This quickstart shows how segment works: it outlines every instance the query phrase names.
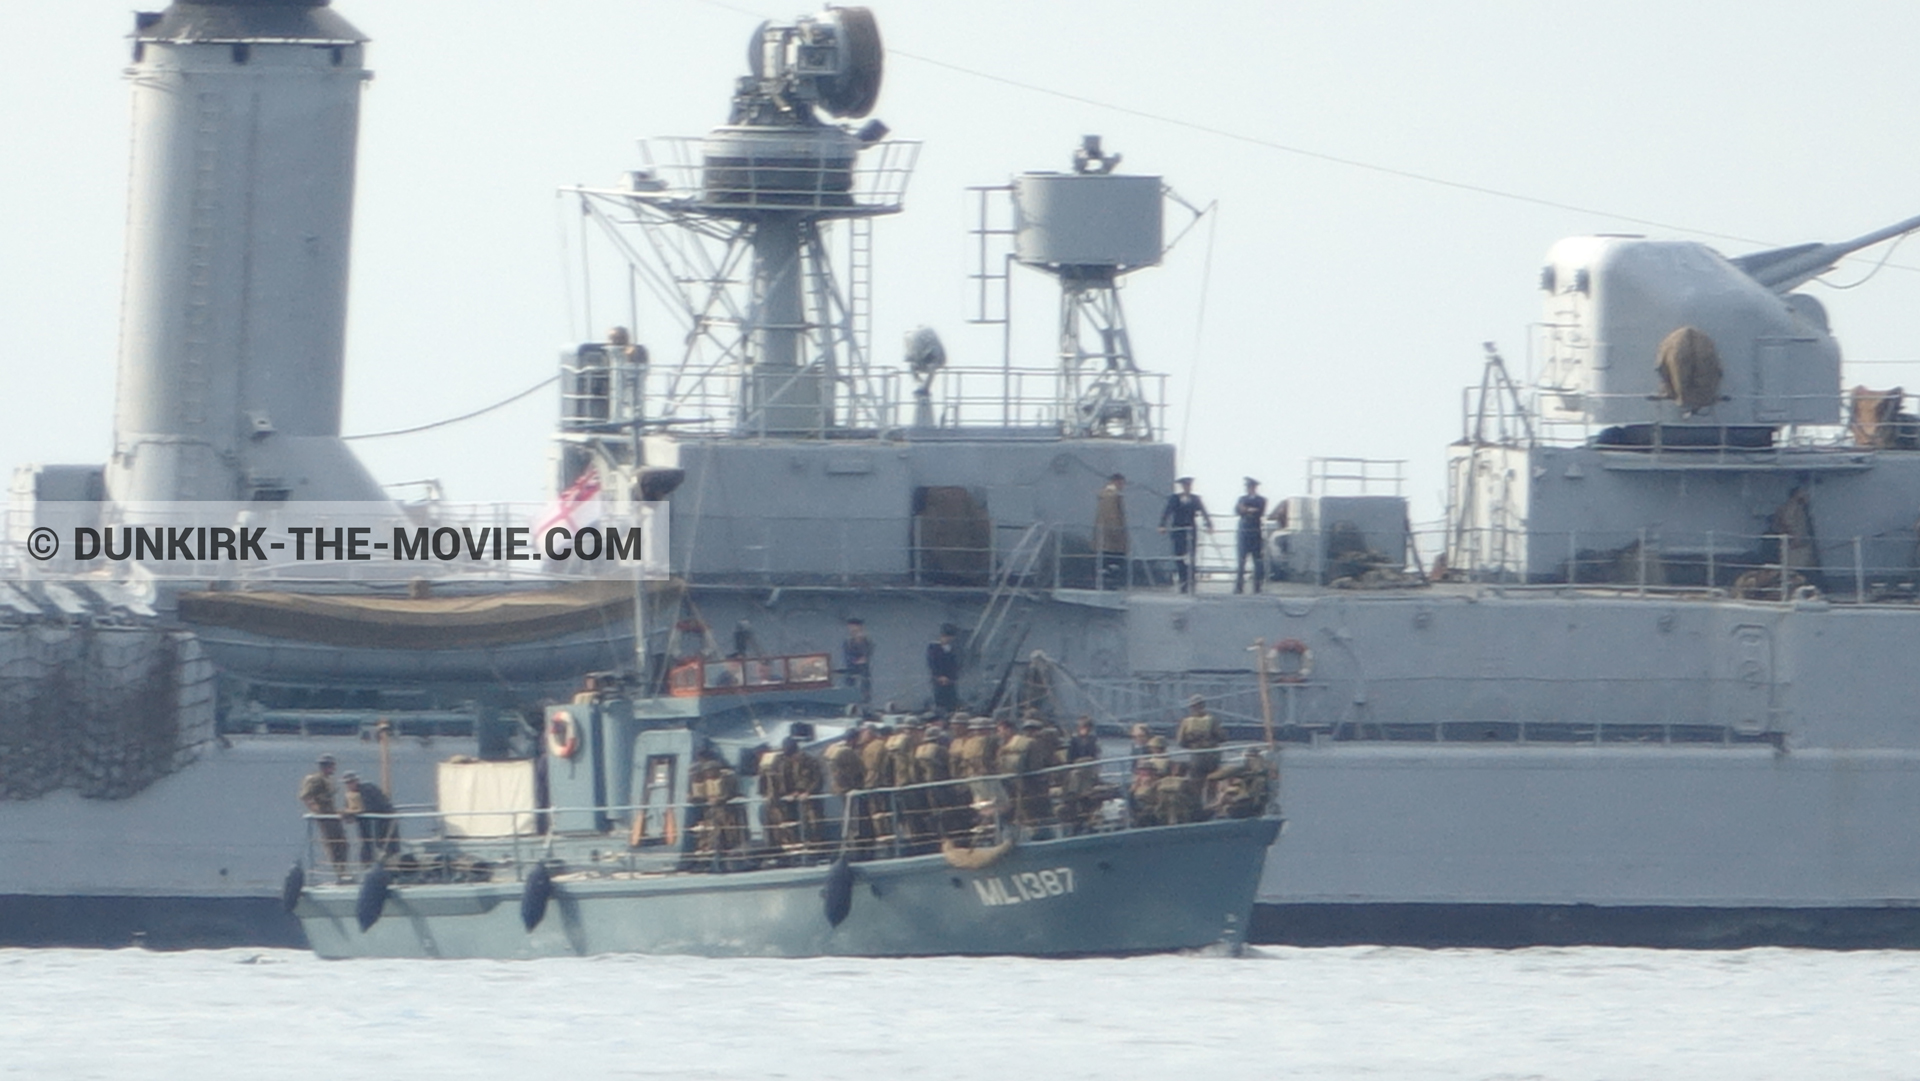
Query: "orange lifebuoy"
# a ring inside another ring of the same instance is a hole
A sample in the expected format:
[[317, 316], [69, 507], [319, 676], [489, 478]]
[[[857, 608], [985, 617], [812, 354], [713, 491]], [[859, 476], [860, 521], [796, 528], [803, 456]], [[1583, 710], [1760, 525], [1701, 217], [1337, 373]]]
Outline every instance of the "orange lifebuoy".
[[1289, 638], [1278, 641], [1270, 649], [1277, 665], [1283, 655], [1290, 655], [1295, 658], [1286, 669], [1276, 668], [1274, 675], [1275, 681], [1293, 683], [1305, 682], [1311, 675], [1313, 668], [1313, 654], [1311, 648], [1302, 640]]
[[571, 758], [578, 754], [580, 744], [578, 728], [571, 713], [565, 710], [556, 710], [549, 714], [546, 736], [548, 748], [553, 755], [563, 758]]

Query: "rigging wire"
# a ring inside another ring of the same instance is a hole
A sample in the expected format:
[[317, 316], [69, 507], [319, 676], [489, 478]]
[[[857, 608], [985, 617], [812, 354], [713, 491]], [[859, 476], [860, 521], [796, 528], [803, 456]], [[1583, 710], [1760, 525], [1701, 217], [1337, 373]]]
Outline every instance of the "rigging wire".
[[362, 440], [407, 435], [439, 428], [476, 418], [504, 407], [525, 398], [557, 381], [561, 376], [557, 373], [541, 380], [532, 386], [494, 403], [460, 415], [428, 423], [405, 428], [343, 436], [344, 441]]
[[[1769, 248], [1777, 245], [1764, 240], [1529, 195], [1524, 193], [1315, 150], [1152, 111], [1101, 100], [976, 69], [896, 47], [888, 47], [889, 54], [1013, 88], [1210, 135], [1295, 156], [1470, 193], [1675, 232]], [[718, 0], [697, 0], [708, 6], [760, 19], [767, 17], [748, 8]], [[1885, 256], [1862, 281], [1832, 288], [1854, 288], [1885, 267], [1920, 272], [1920, 267], [1890, 263]]]
[[1883, 269], [1890, 265], [1899, 266], [1899, 264], [1890, 264], [1889, 260], [1901, 244], [1914, 234], [1910, 232], [1901, 235], [1888, 245], [1878, 262], [1859, 279], [1851, 283], [1841, 284], [1826, 281], [1821, 277], [1817, 277], [1812, 280], [1833, 290], [1849, 290], [1863, 285], [1874, 277]]
[[1193, 404], [1199, 379], [1200, 367], [1205, 355], [1202, 348], [1203, 336], [1215, 247], [1215, 239], [1220, 211], [1214, 206], [1208, 228], [1208, 235], [1197, 308], [1193, 347], [1193, 362], [1188, 374], [1186, 398], [1183, 407], [1177, 451], [1184, 456]]
[[975, 69], [892, 47], [888, 54], [905, 58], [1007, 86], [1305, 158], [1492, 197], [1661, 229], [1768, 247], [1767, 241], [1548, 199], [1508, 190], [1333, 154], [1242, 133], [1170, 115], [1104, 101]]
[[555, 205], [556, 246], [563, 292], [564, 322], [569, 329], [568, 337], [578, 339], [581, 333], [574, 325], [573, 321], [577, 314], [574, 304], [570, 245], [565, 208], [565, 192], [557, 193]]

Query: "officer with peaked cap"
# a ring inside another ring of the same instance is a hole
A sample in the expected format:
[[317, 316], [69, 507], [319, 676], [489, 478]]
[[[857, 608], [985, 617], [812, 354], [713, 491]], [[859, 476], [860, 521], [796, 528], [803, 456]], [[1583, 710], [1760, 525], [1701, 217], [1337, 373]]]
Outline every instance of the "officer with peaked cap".
[[1268, 500], [1258, 492], [1260, 482], [1251, 477], [1244, 478], [1245, 492], [1236, 502], [1234, 510], [1237, 519], [1236, 536], [1236, 560], [1235, 593], [1244, 593], [1244, 581], [1249, 561], [1252, 565], [1253, 592], [1258, 593], [1265, 577], [1262, 529], [1267, 514]]
[[1192, 491], [1193, 479], [1190, 475], [1175, 480], [1179, 490], [1169, 496], [1160, 519], [1160, 532], [1170, 537], [1181, 592], [1192, 592], [1194, 564], [1197, 560], [1197, 522], [1204, 521], [1207, 532], [1213, 532], [1213, 522], [1201, 498]]

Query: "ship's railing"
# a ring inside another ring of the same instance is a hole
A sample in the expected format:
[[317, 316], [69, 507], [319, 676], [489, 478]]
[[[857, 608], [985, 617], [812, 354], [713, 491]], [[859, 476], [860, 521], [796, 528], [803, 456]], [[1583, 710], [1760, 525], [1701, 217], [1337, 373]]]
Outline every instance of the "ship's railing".
[[[993, 859], [1009, 843], [1270, 813], [1274, 788], [1273, 764], [1261, 758], [1259, 744], [1233, 743], [1212, 749], [1107, 757], [1021, 773], [1000, 773], [809, 796], [769, 815], [770, 800], [742, 794], [720, 804], [698, 801], [593, 807], [401, 812], [385, 815], [308, 814], [307, 867], [350, 879], [378, 863], [415, 881], [519, 880], [537, 863], [559, 860], [571, 872], [614, 874], [731, 871], [825, 861], [893, 859], [949, 851], [957, 866]], [[550, 824], [562, 817], [597, 817], [607, 823], [606, 831], [581, 834], [554, 832]], [[463, 819], [462, 831], [449, 830], [448, 818]]]
[[[1698, 593], [1759, 601], [1792, 602], [1818, 598], [1846, 604], [1920, 603], [1920, 527], [1869, 535], [1796, 537], [1790, 534], [1656, 528], [1549, 531], [1518, 527], [1437, 525], [1410, 530], [1405, 563], [1374, 563], [1372, 553], [1328, 556], [1324, 578], [1305, 583], [1361, 590], [1418, 588], [1439, 581], [1477, 582], [1546, 588], [1570, 586], [1635, 595]], [[1238, 555], [1233, 530], [1226, 528], [1196, 535], [1195, 577], [1202, 592], [1224, 592], [1234, 587]], [[1152, 559], [1130, 558], [1101, 579], [1112, 589], [1169, 589], [1174, 585], [1170, 549]], [[1098, 562], [1096, 554], [1059, 549], [1054, 554], [1052, 583], [1086, 585]], [[1259, 564], [1268, 581], [1284, 572], [1273, 565], [1270, 532], [1264, 536]]]
[[0, 501], [0, 581], [18, 578], [22, 559], [25, 555], [26, 530], [23, 526], [18, 537], [15, 533], [15, 516], [11, 501]]
[[1552, 531], [1484, 526], [1425, 532], [1418, 541], [1426, 553], [1446, 552], [1450, 578], [1538, 586], [1579, 586], [1647, 594], [1705, 591], [1747, 600], [1788, 601], [1819, 598], [1846, 603], [1894, 603], [1920, 601], [1920, 529], [1840, 537], [1657, 528]]
[[375, 741], [384, 729], [393, 739], [477, 738], [484, 724], [478, 710], [457, 708], [400, 710], [345, 707], [341, 708], [269, 707], [250, 702], [221, 714], [218, 730], [221, 734], [290, 735]]
[[[1094, 551], [1092, 529], [1041, 522], [1045, 532], [1029, 538], [1034, 523], [909, 517], [743, 515], [736, 517], [706, 516], [699, 525], [699, 546], [676, 551], [674, 570], [709, 583], [888, 585], [931, 587], [988, 588], [1004, 581], [1013, 588], [1129, 589], [1170, 589], [1178, 582], [1171, 550], [1138, 543], [1132, 553], [1108, 557]], [[1204, 581], [1233, 579], [1233, 532], [1202, 535], [1201, 576]], [[1135, 536], [1153, 536], [1149, 530], [1134, 530]]]
[[[1705, 410], [1683, 413], [1679, 403], [1642, 394], [1602, 393], [1573, 388], [1534, 387], [1523, 409], [1504, 388], [1463, 387], [1460, 410], [1462, 443], [1530, 443], [1553, 446], [1577, 446], [1595, 442], [1655, 454], [1680, 454], [1695, 462], [1713, 456], [1748, 462], [1770, 453], [1900, 448], [1920, 449], [1920, 396], [1895, 391], [1857, 391], [1846, 397], [1837, 392], [1730, 396]], [[1756, 446], [1750, 440], [1755, 431], [1777, 427], [1777, 435]], [[1596, 420], [1594, 416], [1615, 413], [1634, 419]], [[1808, 421], [1788, 418], [1832, 415], [1832, 420]], [[1716, 441], [1709, 434], [1716, 426], [1724, 434]]]
[[1402, 459], [1374, 459], [1354, 457], [1310, 457], [1307, 464], [1306, 479], [1308, 494], [1334, 494], [1337, 488], [1347, 494], [1375, 494], [1402, 495], [1406, 479], [1406, 461]]
[[[684, 365], [658, 362], [623, 369], [566, 367], [563, 407], [571, 427], [619, 426], [621, 401], [636, 399], [647, 427], [667, 429], [680, 436], [756, 437], [809, 435], [829, 439], [904, 439], [948, 433], [988, 431], [1057, 438], [1074, 429], [1076, 401], [1068, 393], [1058, 368], [946, 367], [934, 374], [922, 409], [917, 377], [903, 370], [874, 370], [861, 375], [863, 393], [858, 397], [835, 391], [821, 414], [832, 424], [812, 432], [741, 430], [739, 418], [751, 368], [738, 357], [717, 363]], [[1166, 416], [1167, 376], [1162, 373], [1138, 373], [1152, 419]], [[793, 378], [826, 380], [826, 376], [802, 371]], [[1158, 438], [1158, 424], [1144, 438]], [[753, 413], [764, 425], [764, 410]]]
[[1193, 693], [1204, 697], [1207, 709], [1237, 738], [1263, 737], [1269, 708], [1277, 744], [1358, 743], [1645, 746], [1688, 748], [1778, 746], [1784, 735], [1772, 704], [1778, 685], [1764, 670], [1754, 676], [1632, 675], [1583, 677], [1551, 675], [1484, 676], [1476, 673], [1433, 672], [1406, 676], [1375, 676], [1356, 671], [1295, 681], [1270, 680], [1263, 706], [1257, 674], [1250, 672], [1168, 673], [1117, 679], [1079, 679], [1055, 692], [1064, 706], [1084, 712], [1106, 726], [1144, 725], [1150, 734], [1174, 733]]
[[[682, 207], [720, 213], [758, 209], [834, 213], [890, 214], [900, 210], [921, 144], [911, 140], [888, 140], [866, 145], [846, 158], [823, 154], [809, 159], [782, 143], [762, 154], [744, 139], [715, 144], [700, 137], [660, 137], [642, 141], [642, 151], [650, 167], [630, 173], [627, 193], [634, 199], [672, 211]], [[715, 149], [724, 150], [727, 157], [709, 160]]]

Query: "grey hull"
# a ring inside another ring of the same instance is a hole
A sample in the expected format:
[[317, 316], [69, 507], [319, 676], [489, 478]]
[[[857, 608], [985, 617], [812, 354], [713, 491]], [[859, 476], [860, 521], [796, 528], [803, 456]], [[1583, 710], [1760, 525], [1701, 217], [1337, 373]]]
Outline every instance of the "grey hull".
[[982, 869], [955, 868], [939, 854], [855, 865], [850, 910], [837, 928], [826, 917], [827, 866], [729, 873], [557, 879], [545, 918], [531, 934], [522, 926], [520, 882], [396, 887], [389, 895], [380, 919], [363, 934], [355, 918], [357, 886], [309, 888], [295, 911], [320, 957], [526, 958], [627, 952], [741, 956], [1000, 954], [1059, 955], [1153, 952], [1244, 941], [1263, 858], [1280, 827], [1275, 819], [1254, 819], [1136, 830], [1029, 843]]
[[1687, 949], [1743, 949], [1763, 946], [1832, 949], [1920, 949], [1920, 909], [1897, 905], [1838, 907], [1718, 906], [1607, 906], [1584, 904], [1264, 904], [1256, 904], [1249, 942], [1260, 945], [1325, 946], [1386, 945], [1432, 948], [1519, 948], [1543, 946], [1600, 946]]

